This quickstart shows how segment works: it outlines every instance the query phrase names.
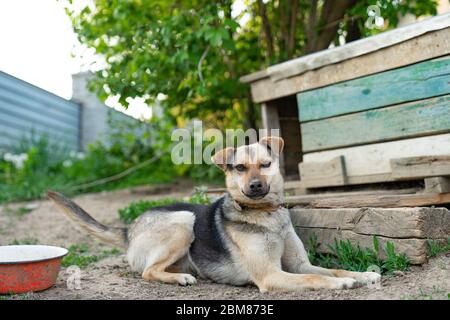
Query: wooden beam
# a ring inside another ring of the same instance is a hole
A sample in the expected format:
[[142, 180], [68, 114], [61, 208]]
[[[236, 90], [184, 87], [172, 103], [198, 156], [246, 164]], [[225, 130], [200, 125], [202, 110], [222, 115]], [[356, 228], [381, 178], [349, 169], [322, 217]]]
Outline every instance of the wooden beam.
[[342, 156], [340, 156], [326, 162], [303, 162], [299, 164], [300, 178], [300, 183], [303, 188], [310, 188], [319, 187], [324, 185], [331, 186], [342, 186], [346, 184], [346, 179], [344, 159]]
[[311, 208], [350, 208], [373, 207], [395, 208], [402, 207], [412, 207], [438, 205], [446, 204], [450, 203], [450, 193], [438, 194], [437, 193], [433, 194], [424, 193], [422, 194], [387, 195], [358, 195], [343, 197], [345, 196], [339, 196], [323, 198], [314, 198], [309, 195], [299, 195], [286, 197], [285, 202], [288, 206], [303, 206]]
[[430, 193], [449, 193], [450, 191], [450, 177], [433, 177], [431, 178], [425, 178], [425, 192]]
[[420, 178], [440, 176], [450, 176], [450, 154], [445, 156], [425, 156], [404, 158], [392, 159], [390, 160], [392, 171], [392, 176], [394, 179], [401, 180], [415, 178], [419, 179]]
[[298, 98], [299, 112], [301, 121], [309, 121], [322, 119], [355, 112], [393, 105], [400, 103], [430, 98], [450, 93], [450, 56], [432, 60], [392, 70], [332, 85], [322, 88], [299, 93]]
[[[450, 95], [449, 95], [372, 110], [304, 123], [301, 124], [301, 130], [303, 151], [308, 152], [381, 142], [450, 132]], [[449, 62], [449, 75], [447, 80], [448, 84], [448, 92], [450, 92], [450, 59]]]
[[321, 228], [345, 230], [350, 230], [358, 234], [373, 235], [377, 235], [394, 238], [420, 238], [424, 239], [431, 238], [447, 238], [450, 234], [450, 211], [445, 208], [424, 208], [417, 207], [413, 208], [355, 208], [333, 209], [322, 209], [294, 208], [290, 209], [293, 225], [297, 227], [312, 228]]
[[263, 78], [251, 84], [251, 88], [253, 100], [258, 103], [272, 100], [320, 87], [393, 69], [450, 54], [450, 28], [440, 30], [431, 32], [403, 42], [371, 53], [334, 64], [329, 65], [313, 70], [285, 79], [277, 81], [273, 81], [268, 77]]

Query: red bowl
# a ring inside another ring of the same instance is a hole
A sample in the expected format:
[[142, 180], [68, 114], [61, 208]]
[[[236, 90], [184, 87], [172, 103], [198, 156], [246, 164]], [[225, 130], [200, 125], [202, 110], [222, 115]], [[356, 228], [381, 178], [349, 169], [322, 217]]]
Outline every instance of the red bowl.
[[52, 246], [38, 245], [11, 245], [9, 246], [0, 246], [0, 294], [21, 293], [44, 290], [54, 285], [56, 281], [60, 268], [62, 258], [68, 253], [67, 249]]

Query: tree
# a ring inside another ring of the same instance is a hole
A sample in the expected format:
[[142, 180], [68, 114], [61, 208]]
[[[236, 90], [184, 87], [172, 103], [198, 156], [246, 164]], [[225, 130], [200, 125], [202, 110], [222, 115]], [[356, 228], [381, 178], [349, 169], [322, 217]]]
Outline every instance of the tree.
[[[332, 44], [336, 45], [396, 27], [400, 16], [410, 13], [416, 16], [436, 14], [436, 0], [267, 0], [246, 0], [240, 11], [235, 0], [210, 1], [202, 0], [153, 1], [149, 0], [94, 0], [94, 5], [76, 11], [68, 1], [67, 11], [71, 18], [80, 42], [95, 51], [105, 62], [105, 68], [98, 72], [93, 87], [103, 99], [110, 95], [119, 95], [121, 104], [128, 106], [127, 98], [145, 97], [150, 104], [161, 93], [167, 97], [162, 103], [165, 113], [182, 124], [186, 119], [201, 118], [207, 126], [257, 127], [257, 111], [251, 100], [248, 86], [239, 83], [240, 76], [289, 59], [328, 48]], [[368, 28], [365, 23], [368, 18], [367, 8], [371, 5], [378, 5], [385, 24], [381, 30]]]

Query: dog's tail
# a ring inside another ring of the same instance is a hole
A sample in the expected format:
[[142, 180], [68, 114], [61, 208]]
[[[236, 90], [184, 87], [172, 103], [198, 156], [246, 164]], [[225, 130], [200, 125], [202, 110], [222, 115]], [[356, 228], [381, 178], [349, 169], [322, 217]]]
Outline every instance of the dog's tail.
[[127, 228], [117, 228], [109, 227], [100, 223], [91, 216], [75, 203], [61, 194], [53, 191], [48, 191], [47, 194], [50, 199], [53, 200], [62, 213], [63, 213], [72, 221], [83, 230], [86, 231], [105, 243], [113, 244], [126, 249], [128, 243], [127, 236]]

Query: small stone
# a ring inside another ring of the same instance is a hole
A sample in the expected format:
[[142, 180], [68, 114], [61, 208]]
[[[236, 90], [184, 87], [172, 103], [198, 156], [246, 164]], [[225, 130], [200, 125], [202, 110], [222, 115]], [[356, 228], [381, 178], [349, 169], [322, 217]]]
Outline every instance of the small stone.
[[393, 275], [396, 276], [401, 277], [405, 275], [406, 274], [402, 271], [396, 270], [397, 271], [393, 271]]
[[40, 204], [41, 203], [36, 202], [32, 202], [28, 204], [24, 207], [28, 210], [31, 211], [36, 209], [39, 208]]

